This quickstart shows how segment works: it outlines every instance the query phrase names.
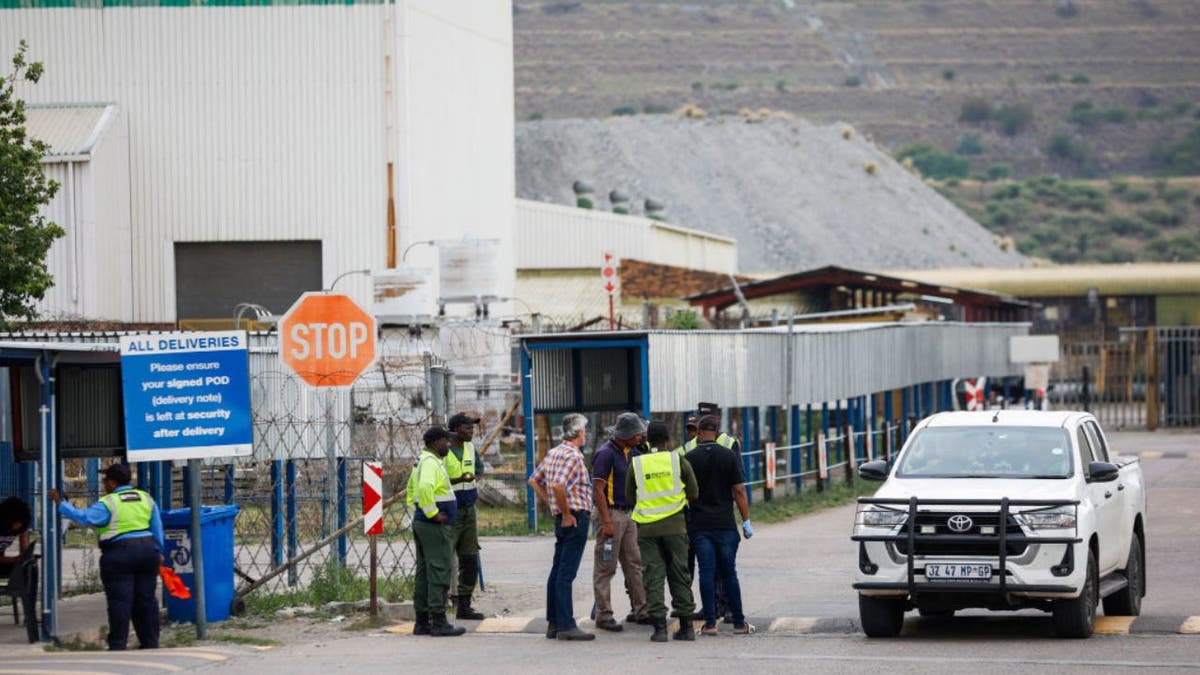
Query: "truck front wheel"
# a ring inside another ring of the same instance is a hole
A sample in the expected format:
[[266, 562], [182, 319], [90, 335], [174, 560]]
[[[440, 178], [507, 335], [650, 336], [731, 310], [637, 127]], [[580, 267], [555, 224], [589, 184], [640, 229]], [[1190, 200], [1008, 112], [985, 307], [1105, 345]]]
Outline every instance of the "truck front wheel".
[[865, 596], [860, 593], [859, 598], [860, 621], [864, 632], [868, 637], [895, 637], [899, 634], [903, 625], [905, 606], [905, 599]]
[[1082, 591], [1077, 598], [1055, 601], [1053, 607], [1053, 618], [1056, 632], [1061, 638], [1087, 638], [1093, 634], [1098, 602], [1098, 578], [1096, 558], [1094, 552], [1089, 552], [1086, 575]]
[[1140, 606], [1145, 587], [1145, 571], [1143, 561], [1143, 550], [1140, 538], [1135, 532], [1132, 540], [1127, 564], [1123, 572], [1127, 578], [1127, 587], [1103, 599], [1104, 612], [1106, 616], [1136, 616], [1140, 614]]

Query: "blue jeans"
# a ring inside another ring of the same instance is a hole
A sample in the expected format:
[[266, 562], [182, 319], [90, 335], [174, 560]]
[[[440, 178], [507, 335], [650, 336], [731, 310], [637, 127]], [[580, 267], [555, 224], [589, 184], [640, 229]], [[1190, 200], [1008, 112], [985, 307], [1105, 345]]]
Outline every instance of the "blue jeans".
[[740, 540], [739, 533], [735, 530], [697, 530], [690, 533], [693, 548], [696, 554], [699, 571], [700, 591], [703, 604], [705, 626], [715, 626], [717, 618], [716, 613], [716, 579], [718, 575], [723, 583], [735, 626], [740, 627], [745, 623], [739, 582], [736, 571], [736, 555]]
[[547, 584], [547, 620], [555, 624], [559, 630], [568, 631], [576, 627], [573, 609], [573, 596], [572, 585], [577, 573], [586, 545], [589, 529], [590, 512], [586, 511], [572, 511], [578, 524], [570, 528], [563, 528], [561, 515], [555, 517], [555, 544], [553, 562]]

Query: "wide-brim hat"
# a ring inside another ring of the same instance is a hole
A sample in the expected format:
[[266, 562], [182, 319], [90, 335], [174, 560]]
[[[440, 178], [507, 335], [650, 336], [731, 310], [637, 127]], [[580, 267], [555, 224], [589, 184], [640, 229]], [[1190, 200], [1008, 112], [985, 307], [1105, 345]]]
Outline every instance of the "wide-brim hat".
[[619, 416], [615, 425], [607, 429], [608, 434], [615, 438], [623, 440], [632, 438], [638, 435], [646, 433], [647, 427], [645, 422], [634, 412], [623, 413]]

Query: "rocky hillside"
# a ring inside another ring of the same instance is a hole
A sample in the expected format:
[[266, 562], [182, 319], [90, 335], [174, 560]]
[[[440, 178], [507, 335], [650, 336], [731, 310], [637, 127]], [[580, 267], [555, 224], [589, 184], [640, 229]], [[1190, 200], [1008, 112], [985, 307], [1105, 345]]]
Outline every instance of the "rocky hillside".
[[553, 120], [518, 123], [516, 134], [518, 197], [573, 205], [572, 183], [583, 179], [595, 188], [595, 208], [609, 208], [608, 191], [618, 189], [632, 198], [635, 213], [641, 212], [646, 197], [665, 203], [665, 221], [737, 238], [742, 271], [788, 271], [828, 264], [870, 269], [984, 265], [995, 266], [1021, 265], [1024, 260], [1010, 241], [993, 235], [848, 125], [813, 125], [802, 120], [755, 115], [694, 119], [674, 114], [589, 120]]
[[819, 123], [850, 122], [893, 152], [915, 143], [928, 143], [947, 153], [962, 149], [973, 174], [1090, 176], [1174, 170], [1159, 150], [1179, 142], [1200, 120], [1200, 3], [1193, 0], [518, 0], [514, 2], [515, 79], [518, 120], [664, 113], [691, 102], [713, 113], [734, 113], [743, 108], [784, 110]]

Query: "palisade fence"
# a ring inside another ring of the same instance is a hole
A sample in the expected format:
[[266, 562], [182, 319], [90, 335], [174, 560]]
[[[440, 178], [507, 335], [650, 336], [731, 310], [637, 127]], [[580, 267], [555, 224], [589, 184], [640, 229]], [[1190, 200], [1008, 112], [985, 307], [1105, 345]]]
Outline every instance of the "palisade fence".
[[[502, 376], [511, 360], [511, 335], [500, 325], [446, 323], [428, 331], [385, 331], [379, 342], [380, 360], [349, 388], [311, 388], [279, 360], [276, 334], [252, 334], [250, 359], [254, 454], [249, 457], [206, 461], [202, 469], [201, 500], [206, 505], [237, 504], [241, 510], [235, 522], [235, 584], [243, 588], [311, 551], [310, 555], [263, 584], [256, 592], [279, 592], [308, 586], [317, 577], [327, 583], [344, 584], [368, 577], [370, 547], [360, 522], [324, 546], [322, 542], [361, 516], [363, 460], [382, 462], [385, 500], [405, 490], [411, 469], [422, 448], [422, 433], [460, 409], [482, 417], [475, 441], [478, 449], [515, 404], [511, 377]], [[385, 599], [406, 598], [415, 560], [410, 528], [411, 516], [403, 498], [384, 511], [384, 534], [377, 538], [379, 593]], [[514, 436], [497, 434], [483, 456], [497, 476], [484, 479], [483, 498], [498, 503], [524, 499], [524, 491], [508, 484], [506, 473], [523, 476], [523, 449], [500, 451], [501, 442], [512, 444]], [[186, 506], [186, 462], [137, 464], [137, 483], [149, 490], [165, 510]], [[68, 460], [63, 464], [65, 484], [78, 503], [98, 497], [97, 469], [107, 460]]]
[[1192, 427], [1200, 425], [1200, 327], [1181, 327], [1159, 326], [1144, 328], [1124, 328], [1111, 335], [1082, 337], [1064, 336], [1061, 342], [1061, 361], [1053, 367], [1048, 396], [1053, 407], [1082, 409], [1092, 412], [1107, 429], [1153, 429], [1159, 427]]

